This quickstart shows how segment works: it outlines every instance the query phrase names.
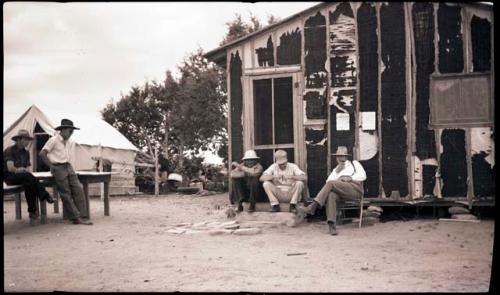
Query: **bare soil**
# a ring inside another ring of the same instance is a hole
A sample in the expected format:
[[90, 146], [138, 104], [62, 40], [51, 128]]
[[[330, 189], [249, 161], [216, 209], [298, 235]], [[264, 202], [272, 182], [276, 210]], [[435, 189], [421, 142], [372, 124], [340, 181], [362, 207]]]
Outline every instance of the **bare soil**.
[[194, 223], [206, 221], [228, 221], [225, 212], [228, 202], [227, 194], [200, 197], [173, 194], [160, 196], [111, 197], [111, 216], [104, 217], [102, 203], [98, 198], [90, 200], [93, 226], [74, 225], [62, 220], [62, 214], [55, 214], [50, 206], [48, 224], [30, 227], [27, 220], [26, 204], [23, 204], [23, 220], [17, 221], [14, 216], [14, 201], [4, 201], [4, 291], [177, 291], [332, 292], [350, 291], [367, 292], [381, 291], [394, 292], [483, 292], [488, 290], [491, 270], [494, 220], [483, 220], [479, 223], [444, 223], [437, 220], [392, 221], [358, 228], [353, 224], [339, 226], [339, 236], [327, 235], [327, 226], [325, 222], [303, 223], [296, 227], [279, 226], [262, 228], [262, 233], [248, 236], [238, 236], [233, 234], [212, 236], [206, 233], [177, 234], [166, 232], [180, 223]]

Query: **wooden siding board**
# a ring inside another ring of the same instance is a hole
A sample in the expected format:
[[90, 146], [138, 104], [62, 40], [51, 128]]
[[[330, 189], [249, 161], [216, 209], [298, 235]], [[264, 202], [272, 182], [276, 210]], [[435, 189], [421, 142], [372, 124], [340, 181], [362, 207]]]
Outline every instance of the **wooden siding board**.
[[388, 4], [382, 4], [380, 11], [381, 25], [381, 56], [384, 67], [381, 76], [382, 84], [381, 82], [382, 129], [387, 131], [382, 133], [382, 144], [383, 148], [382, 159], [383, 186], [386, 195], [390, 195], [392, 191], [399, 191], [401, 196], [408, 196], [407, 150], [407, 131], [405, 119], [406, 111], [406, 69], [405, 60], [406, 56], [405, 35], [405, 23], [403, 3], [390, 3]]
[[467, 175], [466, 148], [465, 130], [461, 129], [444, 129], [441, 134], [442, 153], [440, 156], [440, 167], [441, 177], [443, 181], [442, 193], [443, 197], [463, 197], [467, 195]]
[[[306, 119], [310, 119], [325, 118], [325, 110], [320, 110], [321, 105], [326, 106], [326, 102], [327, 72], [325, 68], [325, 63], [327, 58], [326, 25], [326, 17], [318, 11], [316, 14], [307, 18], [304, 23], [304, 79], [305, 85], [303, 98], [306, 105]], [[324, 123], [320, 132], [312, 132], [305, 129], [306, 154], [308, 181], [309, 194], [314, 197], [324, 184], [327, 176], [327, 143], [319, 144], [315, 144], [309, 136], [327, 138], [327, 132]]]
[[471, 20], [470, 25], [471, 40], [472, 50], [472, 58], [473, 72], [490, 71], [491, 69], [491, 26], [490, 22], [486, 19], [481, 18], [474, 15]]
[[287, 65], [300, 64], [301, 60], [301, 36], [302, 36], [299, 26], [297, 28], [291, 31], [282, 33], [279, 37], [279, 44], [277, 47], [277, 65]]
[[[378, 44], [377, 21], [377, 16], [375, 7], [368, 3], [363, 3], [359, 8], [357, 12], [357, 21], [359, 64], [358, 68], [359, 86], [359, 112], [375, 112], [377, 117], [379, 116], [378, 103]], [[379, 154], [378, 152], [370, 159], [360, 161], [366, 171], [367, 179], [364, 184], [365, 196], [370, 197], [378, 197], [379, 193], [380, 178], [379, 167]], [[373, 135], [378, 136], [377, 130], [367, 132]]]
[[242, 75], [242, 62], [239, 55], [239, 50], [234, 53], [231, 53], [230, 58], [229, 70], [230, 84], [230, 93], [231, 101], [230, 99], [231, 135], [231, 159], [234, 161], [239, 161], [243, 156], [243, 124], [242, 120], [243, 108], [243, 98], [241, 77]]
[[435, 66], [434, 61], [434, 32], [435, 28], [434, 21], [434, 11], [433, 4], [429, 3], [414, 3], [412, 11], [414, 39], [416, 70], [416, 101], [415, 110], [416, 116], [415, 121], [416, 143], [416, 155], [422, 160], [436, 157], [435, 148], [434, 131], [428, 128], [430, 112], [429, 100], [430, 92], [430, 77], [434, 71]]
[[438, 44], [439, 50], [438, 54], [439, 56], [439, 73], [461, 73], [464, 69], [464, 50], [462, 30], [462, 20], [461, 7], [456, 5], [452, 6], [440, 2], [437, 15], [438, 17], [438, 26], [439, 40]]

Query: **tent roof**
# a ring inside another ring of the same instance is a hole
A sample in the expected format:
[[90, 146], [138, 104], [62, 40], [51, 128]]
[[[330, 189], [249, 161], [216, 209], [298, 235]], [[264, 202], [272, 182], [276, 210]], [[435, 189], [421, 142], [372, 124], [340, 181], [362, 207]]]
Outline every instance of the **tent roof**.
[[60, 125], [61, 119], [66, 118], [72, 120], [75, 126], [81, 129], [75, 131], [71, 137], [76, 143], [95, 146], [100, 144], [101, 146], [119, 149], [124, 149], [138, 151], [138, 148], [131, 143], [128, 139], [112, 126], [100, 118], [81, 114], [69, 113], [65, 111], [49, 110], [42, 110], [33, 104], [31, 107], [4, 131], [4, 148], [6, 140], [10, 140], [13, 135], [17, 134], [17, 130], [26, 126], [32, 126], [29, 131], [32, 133], [35, 127], [35, 122], [39, 124], [42, 129], [50, 135], [54, 135], [56, 132], [54, 128]]

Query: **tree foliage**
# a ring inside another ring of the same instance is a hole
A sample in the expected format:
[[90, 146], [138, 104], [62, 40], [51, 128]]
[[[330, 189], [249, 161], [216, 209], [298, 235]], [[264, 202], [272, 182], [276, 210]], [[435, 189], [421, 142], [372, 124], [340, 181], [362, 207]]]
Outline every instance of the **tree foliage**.
[[177, 80], [168, 70], [162, 83], [146, 81], [143, 87], [135, 86], [116, 103], [110, 102], [101, 112], [103, 119], [116, 128], [133, 143], [144, 151], [152, 155], [155, 147], [162, 151], [165, 157], [170, 158], [177, 154], [181, 159], [185, 156], [195, 156], [199, 150], [211, 150], [216, 151], [218, 146], [224, 142], [227, 133], [226, 126], [226, 112], [225, 76], [222, 70], [202, 57], [203, 53], [201, 49], [187, 56], [178, 68], [181, 75]]
[[[257, 31], [263, 28], [261, 21], [257, 17], [250, 13], [250, 22], [246, 23], [242, 20], [242, 16], [240, 14], [236, 14], [233, 20], [226, 23], [228, 30], [223, 40], [221, 41], [220, 46], [221, 46]], [[280, 20], [277, 16], [269, 15], [268, 14], [267, 25], [271, 25], [278, 22]]]

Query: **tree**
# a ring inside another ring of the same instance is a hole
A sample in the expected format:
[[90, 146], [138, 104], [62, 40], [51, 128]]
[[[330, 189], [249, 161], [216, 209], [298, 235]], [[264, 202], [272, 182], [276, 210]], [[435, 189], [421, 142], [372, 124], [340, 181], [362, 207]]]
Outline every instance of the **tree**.
[[[250, 13], [250, 23], [245, 23], [242, 19], [241, 14], [235, 14], [235, 18], [233, 20], [226, 23], [228, 30], [224, 39], [220, 43], [220, 47], [230, 42], [262, 29], [263, 27], [260, 21], [257, 17]], [[268, 15], [268, 20], [267, 18], [268, 25], [274, 24], [280, 20], [279, 18], [272, 15]]]
[[110, 102], [101, 112], [103, 119], [119, 130], [126, 137], [139, 148], [153, 156], [153, 150], [157, 148], [163, 151], [163, 157], [170, 159], [178, 159], [177, 167], [182, 170], [185, 155], [192, 158], [201, 150], [210, 150], [215, 151], [226, 141], [227, 133], [226, 127], [227, 101], [225, 86], [225, 76], [222, 69], [203, 58], [203, 51], [199, 48], [196, 52], [189, 54], [179, 68], [181, 75], [179, 79], [175, 79], [168, 70], [162, 83], [146, 81], [143, 87], [134, 86], [127, 95], [123, 95], [117, 103]]

